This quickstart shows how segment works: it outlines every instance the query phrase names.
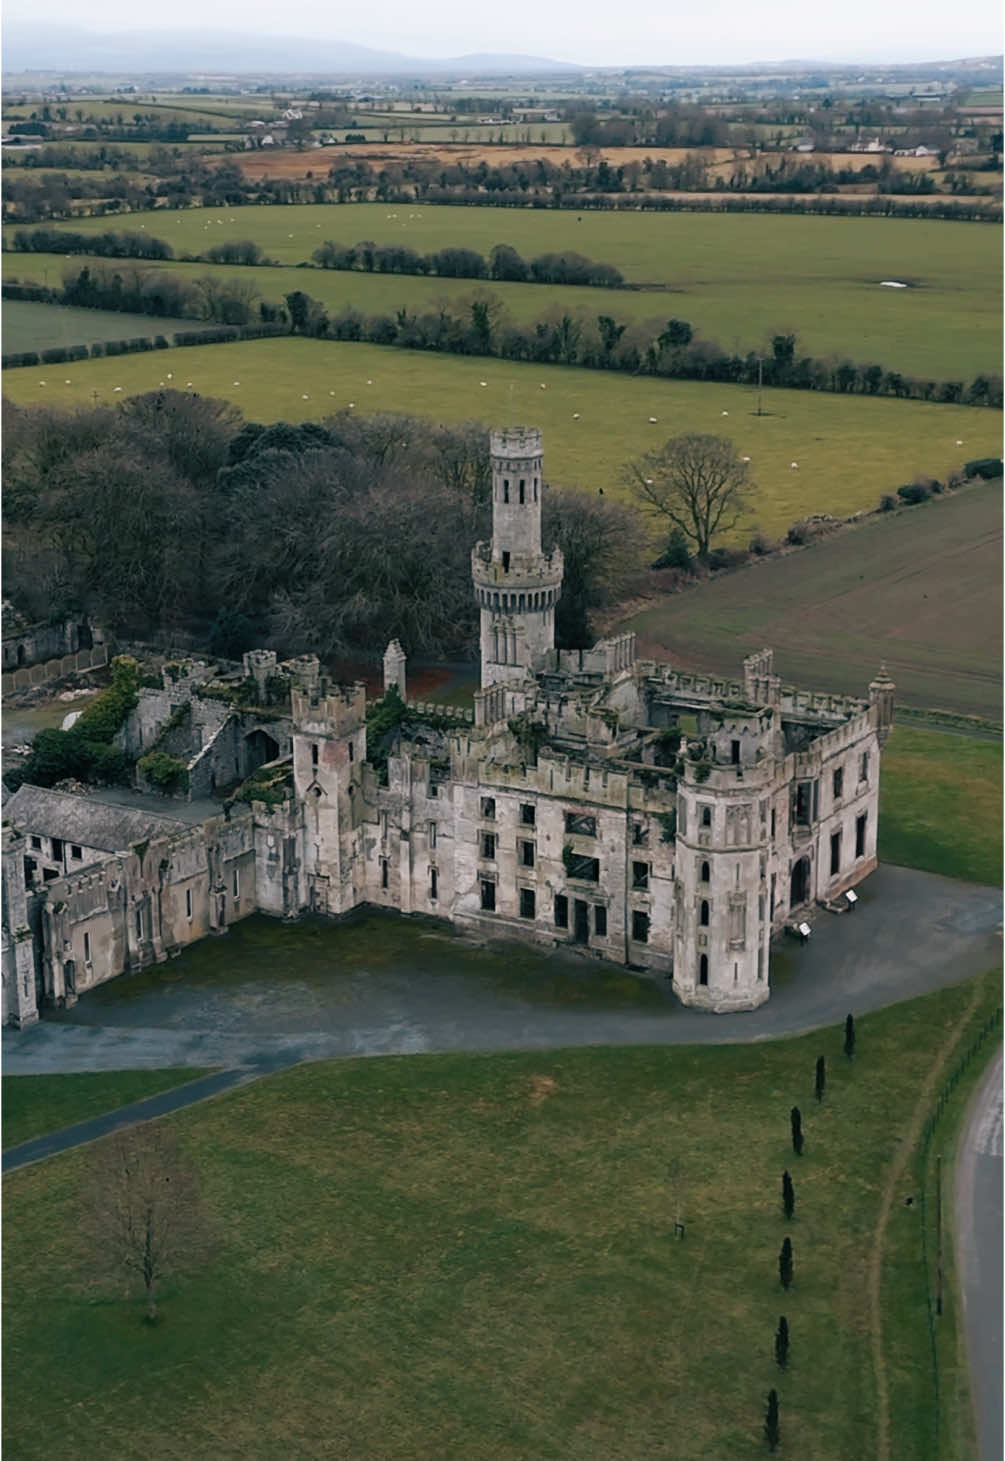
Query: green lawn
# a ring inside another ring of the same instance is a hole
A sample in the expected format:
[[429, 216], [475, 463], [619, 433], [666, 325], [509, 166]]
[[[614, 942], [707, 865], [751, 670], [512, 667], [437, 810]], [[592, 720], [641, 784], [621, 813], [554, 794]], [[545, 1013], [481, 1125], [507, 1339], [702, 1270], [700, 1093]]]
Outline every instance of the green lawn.
[[18, 352], [133, 338], [163, 335], [170, 339], [175, 331], [198, 328], [194, 321], [71, 307], [21, 300], [5, 300], [3, 304], [3, 353]]
[[4, 1149], [199, 1078], [209, 1072], [200, 1068], [68, 1074], [49, 1076], [4, 1076], [2, 1082], [2, 1143]]
[[[840, 1028], [789, 1041], [733, 1047], [584, 1050], [489, 1056], [410, 1057], [303, 1066], [169, 1119], [201, 1174], [218, 1246], [211, 1267], [164, 1287], [162, 1325], [145, 1329], [139, 1304], [90, 1279], [79, 1233], [78, 1194], [94, 1149], [67, 1154], [8, 1176], [5, 1186], [5, 1441], [18, 1458], [299, 1455], [413, 1461], [419, 1458], [732, 1461], [764, 1454], [761, 1426], [767, 1389], [779, 1388], [784, 1454], [833, 1461], [876, 1454], [878, 1413], [869, 1258], [882, 1243], [883, 1328], [879, 1352], [890, 1399], [890, 1454], [903, 1461], [931, 1459], [932, 1396], [917, 1210], [904, 1207], [894, 1164], [909, 1155], [933, 1092], [922, 1089], [948, 1044], [995, 1008], [1001, 983], [995, 975], [859, 1020], [855, 1064], [843, 1060]], [[944, 1327], [943, 1414], [966, 1424], [951, 1291]], [[772, 1339], [780, 1312], [790, 1319], [791, 1365], [784, 1375], [773, 1365]], [[795, 1284], [787, 1295], [778, 1287], [777, 1256], [784, 1235], [794, 1242]], [[804, 1111], [806, 1155], [790, 1152], [788, 1110], [796, 1102]], [[786, 1224], [778, 1195], [783, 1168], [794, 1170], [796, 1218]], [[813, 1103], [813, 1065], [819, 1053], [828, 1058], [827, 1100]], [[941, 1455], [968, 1455], [965, 1434]], [[678, 1201], [687, 1236], [672, 1236]]]
[[782, 391], [771, 393], [769, 415], [755, 416], [756, 393], [748, 388], [655, 380], [578, 369], [432, 355], [393, 348], [282, 337], [276, 339], [182, 349], [81, 362], [66, 372], [64, 367], [10, 370], [4, 374], [4, 394], [21, 403], [71, 404], [91, 400], [94, 391], [105, 401], [171, 384], [234, 400], [250, 420], [314, 420], [353, 402], [357, 410], [410, 412], [449, 422], [477, 418], [493, 424], [519, 421], [539, 425], [544, 431], [546, 470], [550, 482], [622, 494], [617, 478], [626, 460], [682, 431], [728, 433], [741, 453], [750, 455], [757, 488], [749, 515], [733, 537], [745, 542], [754, 523], [775, 535], [809, 512], [826, 511], [839, 515], [875, 507], [881, 494], [923, 471], [943, 478], [966, 459], [999, 451], [1000, 415], [986, 410], [883, 399]]
[[[223, 240], [252, 238], [284, 265], [305, 262], [322, 240], [400, 242], [423, 252], [449, 245], [466, 245], [487, 254], [495, 243], [507, 241], [526, 255], [569, 248], [620, 267], [630, 282], [660, 284], [670, 291], [633, 296], [622, 292], [505, 288], [514, 316], [543, 311], [551, 302], [636, 319], [682, 317], [727, 349], [761, 349], [774, 333], [795, 331], [805, 352], [828, 358], [832, 354], [936, 378], [970, 378], [981, 370], [1000, 371], [1001, 230], [993, 226], [939, 221], [695, 214], [606, 213], [368, 204], [151, 211], [117, 219], [77, 219], [70, 226], [82, 232], [144, 228], [182, 251], [197, 252]], [[463, 293], [456, 281], [378, 280], [374, 283], [350, 278], [365, 308], [391, 308], [434, 296]], [[299, 286], [323, 298], [322, 289], [347, 288], [318, 279], [306, 286], [301, 275]], [[901, 291], [878, 287], [884, 278], [909, 282], [917, 287]], [[270, 297], [280, 290], [261, 284]]]
[[896, 683], [898, 704], [1001, 719], [1002, 618], [1002, 504], [1000, 483], [978, 485], [901, 512], [874, 516], [854, 529], [829, 536], [803, 550], [722, 575], [653, 603], [619, 627], [636, 631], [640, 657], [665, 659], [708, 672], [739, 677], [742, 658], [767, 644], [776, 650], [776, 668], [787, 682], [820, 690], [865, 695], [881, 659], [886, 661]]
[[1000, 884], [1002, 877], [1002, 742], [900, 727], [895, 729], [883, 753], [879, 821], [879, 855], [882, 860], [985, 883]]

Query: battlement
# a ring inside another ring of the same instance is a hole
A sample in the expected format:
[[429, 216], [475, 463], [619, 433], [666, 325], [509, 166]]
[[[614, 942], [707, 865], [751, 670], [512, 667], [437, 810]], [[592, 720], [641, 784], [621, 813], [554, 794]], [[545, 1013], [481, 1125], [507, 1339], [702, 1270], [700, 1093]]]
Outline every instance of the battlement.
[[533, 427], [519, 427], [515, 426], [490, 431], [490, 454], [492, 458], [503, 458], [509, 460], [525, 460], [541, 456], [543, 450], [541, 429]]
[[313, 690], [294, 688], [291, 693], [293, 722], [297, 732], [320, 736], [340, 736], [350, 734], [366, 723], [366, 687], [362, 681], [348, 686], [332, 685], [323, 678]]

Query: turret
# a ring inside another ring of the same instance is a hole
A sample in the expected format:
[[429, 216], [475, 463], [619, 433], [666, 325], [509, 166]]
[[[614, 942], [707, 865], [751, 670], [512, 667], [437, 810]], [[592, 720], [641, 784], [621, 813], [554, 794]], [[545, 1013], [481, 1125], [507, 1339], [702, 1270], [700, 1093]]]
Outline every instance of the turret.
[[331, 685], [322, 678], [313, 689], [292, 688], [291, 697], [294, 726], [294, 778], [297, 800], [303, 808], [305, 899], [312, 911], [338, 915], [349, 911], [358, 901], [354, 875], [362, 860], [357, 857], [358, 829], [362, 819], [362, 776], [366, 753], [366, 716], [365, 687], [361, 682], [348, 686]]
[[472, 553], [472, 575], [481, 613], [482, 688], [503, 680], [522, 680], [540, 657], [554, 648], [554, 609], [560, 594], [564, 564], [558, 548], [546, 556], [541, 548], [542, 458], [541, 432], [535, 428], [510, 428], [490, 433], [492, 476], [493, 532], [491, 543], [478, 543]]
[[882, 749], [893, 727], [895, 685], [888, 673], [884, 662], [876, 677], [869, 685], [870, 703], [879, 744]]

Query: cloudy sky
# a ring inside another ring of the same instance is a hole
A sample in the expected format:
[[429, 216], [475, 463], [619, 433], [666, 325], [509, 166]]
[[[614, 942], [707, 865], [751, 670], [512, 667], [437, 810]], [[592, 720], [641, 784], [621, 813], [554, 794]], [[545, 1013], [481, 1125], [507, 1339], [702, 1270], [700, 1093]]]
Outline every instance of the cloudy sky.
[[611, 5], [610, 0], [508, 0], [502, 5], [473, 4], [470, 0], [382, 0], [378, 6], [333, 6], [329, 0], [302, 0], [288, 8], [255, 0], [173, 0], [170, 6], [138, 10], [134, 0], [92, 0], [83, 12], [74, 0], [6, 0], [5, 21], [64, 23], [96, 30], [187, 29], [209, 23], [215, 31], [233, 27], [248, 34], [322, 37], [420, 56], [440, 57], [487, 51], [534, 54], [591, 65], [664, 64], [724, 64], [796, 58], [861, 61], [885, 61], [959, 58], [1001, 51], [1001, 7], [993, 0], [953, 6], [942, 0], [851, 0], [812, 5], [800, 0], [634, 0], [630, 6]]

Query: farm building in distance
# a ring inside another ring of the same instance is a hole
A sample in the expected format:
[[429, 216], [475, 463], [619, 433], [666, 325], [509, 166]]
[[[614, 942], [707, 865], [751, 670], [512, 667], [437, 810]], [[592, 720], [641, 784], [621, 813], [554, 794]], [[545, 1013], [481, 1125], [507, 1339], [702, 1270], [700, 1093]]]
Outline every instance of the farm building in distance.
[[[251, 651], [231, 677], [192, 661], [165, 668], [162, 690], [144, 690], [118, 739], [134, 755], [157, 747], [180, 767], [177, 799], [132, 797], [130, 812], [103, 799], [23, 787], [8, 804], [4, 834], [3, 1019], [20, 1026], [36, 1019], [39, 1005], [71, 1002], [94, 985], [159, 961], [256, 910], [282, 917], [345, 915], [364, 903], [443, 917], [481, 937], [516, 937], [548, 946], [572, 944], [603, 958], [667, 976], [683, 1003], [715, 1011], [755, 1008], [768, 998], [770, 940], [818, 903], [834, 906], [875, 867], [880, 753], [892, 723], [894, 686], [882, 669], [863, 700], [783, 689], [769, 650], [746, 658], [739, 683], [636, 660], [633, 634], [600, 641], [592, 650], [560, 651], [554, 647], [554, 609], [561, 592], [563, 561], [541, 543], [542, 447], [539, 431], [521, 428], [492, 432], [493, 537], [472, 550], [472, 573], [481, 615], [481, 683], [472, 712], [407, 702], [404, 654], [395, 640], [384, 655], [385, 697], [368, 713], [363, 685], [332, 685], [312, 655], [281, 664], [271, 651]], [[236, 798], [211, 800], [236, 778], [246, 778]]]

